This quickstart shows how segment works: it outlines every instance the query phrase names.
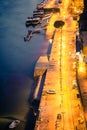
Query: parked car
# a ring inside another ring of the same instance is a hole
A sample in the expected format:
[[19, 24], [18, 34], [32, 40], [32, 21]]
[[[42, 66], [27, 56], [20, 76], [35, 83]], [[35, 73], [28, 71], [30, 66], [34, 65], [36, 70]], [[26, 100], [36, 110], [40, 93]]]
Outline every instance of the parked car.
[[56, 93], [55, 89], [52, 89], [45, 91], [49, 94], [56, 94]]

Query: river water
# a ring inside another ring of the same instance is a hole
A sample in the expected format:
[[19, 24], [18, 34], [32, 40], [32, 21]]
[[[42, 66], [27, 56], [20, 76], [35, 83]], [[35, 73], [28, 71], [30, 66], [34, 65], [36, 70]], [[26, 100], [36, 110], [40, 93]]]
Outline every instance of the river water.
[[[9, 119], [11, 118], [15, 118], [19, 119], [23, 121], [26, 120], [27, 114], [29, 110], [29, 103], [28, 101], [30, 93], [33, 88], [34, 80], [33, 76], [35, 63], [40, 55], [45, 55], [48, 51], [49, 43], [46, 39], [44, 30], [41, 34], [35, 34], [29, 42], [24, 42], [24, 38], [23, 40], [24, 35], [26, 35], [29, 28], [25, 28], [25, 21], [28, 16], [32, 16], [33, 12], [36, 8], [37, 3], [41, 2], [39, 1], [41, 0], [1, 0], [0, 3], [0, 105], [0, 117], [4, 117], [3, 116]], [[0, 123], [0, 129], [2, 128]], [[1, 122], [3, 120], [0, 118]]]

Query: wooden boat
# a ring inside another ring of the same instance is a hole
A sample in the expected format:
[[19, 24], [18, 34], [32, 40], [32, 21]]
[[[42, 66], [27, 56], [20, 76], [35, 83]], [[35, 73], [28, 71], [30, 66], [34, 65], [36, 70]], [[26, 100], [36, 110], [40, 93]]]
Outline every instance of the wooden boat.
[[44, 14], [44, 11], [42, 10], [37, 10], [32, 12], [34, 13], [32, 14]]
[[12, 129], [16, 127], [20, 122], [19, 120], [14, 120], [9, 126], [10, 129]]
[[24, 37], [24, 41], [29, 41], [33, 35], [33, 34], [32, 30], [28, 30], [28, 32], [27, 36]]
[[39, 18], [43, 18], [44, 14], [41, 14], [37, 13], [32, 15], [34, 16], [32, 17]]
[[40, 17], [36, 17], [32, 16], [34, 17], [28, 17], [25, 24], [26, 24], [26, 26], [32, 25], [36, 25], [40, 23], [41, 19]]
[[45, 5], [44, 3], [39, 3], [41, 4], [37, 4], [37, 9], [43, 9]]

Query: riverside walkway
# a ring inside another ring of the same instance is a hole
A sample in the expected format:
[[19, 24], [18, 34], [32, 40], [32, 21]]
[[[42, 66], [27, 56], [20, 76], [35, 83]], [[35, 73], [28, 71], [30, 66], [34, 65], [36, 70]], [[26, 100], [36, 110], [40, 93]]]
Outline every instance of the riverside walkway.
[[[40, 111], [39, 116], [36, 122], [35, 129], [36, 130], [86, 130], [85, 120], [84, 115], [83, 109], [80, 98], [79, 97], [79, 93], [78, 86], [76, 80], [76, 57], [75, 52], [76, 44], [75, 46], [76, 39], [77, 23], [78, 22], [73, 20], [72, 16], [69, 13], [68, 14], [66, 9], [63, 10], [63, 7], [61, 7], [63, 11], [63, 14], [65, 11], [66, 15], [64, 18], [62, 13], [55, 14], [51, 16], [50, 22], [47, 28], [46, 35], [48, 39], [49, 39], [53, 38], [52, 47], [49, 60], [49, 65], [47, 71], [42, 94], [40, 103], [39, 110]], [[61, 20], [65, 23], [63, 27], [61, 28], [55, 29], [54, 26], [54, 22], [57, 20]], [[56, 92], [52, 94], [46, 92], [50, 91], [49, 90], [54, 91]], [[53, 37], [54, 35], [54, 39]]]

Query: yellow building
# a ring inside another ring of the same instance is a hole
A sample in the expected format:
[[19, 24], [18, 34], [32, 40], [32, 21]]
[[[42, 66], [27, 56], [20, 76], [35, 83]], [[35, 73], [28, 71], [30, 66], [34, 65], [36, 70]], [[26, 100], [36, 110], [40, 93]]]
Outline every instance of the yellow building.
[[83, 12], [84, 4], [84, 0], [74, 0], [74, 11], [77, 13], [82, 13]]
[[74, 5], [77, 7], [78, 7], [82, 6], [83, 8], [84, 4], [84, 0], [72, 0], [74, 1]]
[[84, 60], [87, 64], [87, 46], [84, 46], [83, 49], [83, 53], [85, 57], [84, 56]]

